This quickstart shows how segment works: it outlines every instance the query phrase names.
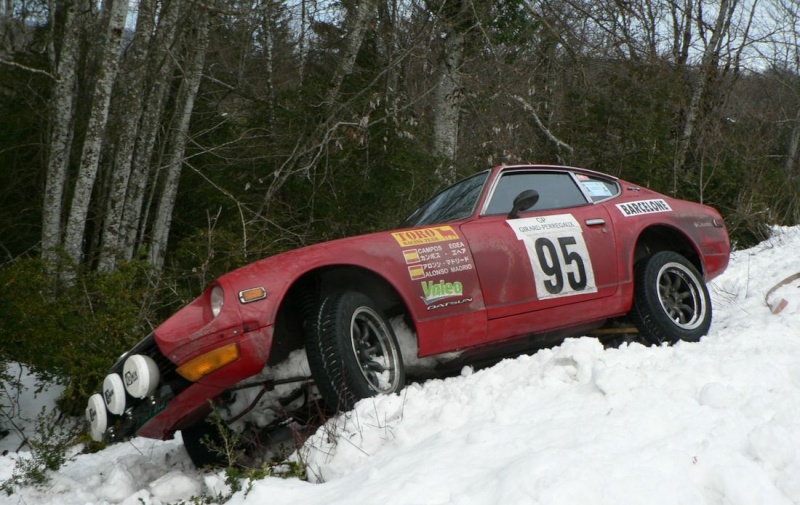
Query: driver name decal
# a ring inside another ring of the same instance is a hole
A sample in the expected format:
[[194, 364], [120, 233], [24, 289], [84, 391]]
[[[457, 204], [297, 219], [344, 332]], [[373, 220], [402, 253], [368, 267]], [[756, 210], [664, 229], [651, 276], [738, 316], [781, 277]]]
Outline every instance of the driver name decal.
[[665, 212], [673, 211], [666, 201], [662, 199], [654, 199], [650, 200], [644, 200], [620, 204], [615, 205], [625, 217]]
[[556, 215], [507, 220], [516, 235], [525, 245], [533, 272], [538, 299], [546, 299], [597, 292], [591, 258], [588, 251], [580, 224], [571, 214]]
[[430, 228], [398, 232], [393, 232], [392, 235], [401, 247], [408, 247], [425, 244], [450, 241], [460, 239], [455, 230], [450, 226], [439, 226]]

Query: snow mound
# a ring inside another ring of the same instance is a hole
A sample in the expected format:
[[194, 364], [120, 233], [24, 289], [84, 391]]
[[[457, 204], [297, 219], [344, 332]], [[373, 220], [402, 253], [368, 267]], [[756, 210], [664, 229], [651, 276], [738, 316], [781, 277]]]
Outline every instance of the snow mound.
[[[773, 315], [764, 297], [774, 285], [800, 269], [795, 252], [800, 249], [800, 227], [778, 227], [769, 241], [734, 254], [727, 272], [710, 284], [715, 314], [711, 333], [698, 343], [680, 343], [671, 347], [646, 347], [635, 343], [607, 350], [594, 338], [569, 339], [561, 345], [475, 372], [465, 369], [461, 376], [411, 385], [399, 394], [368, 399], [319, 429], [293, 457], [306, 463], [309, 482], [271, 477], [254, 482], [251, 489], [234, 494], [229, 505], [272, 503], [334, 504], [547, 504], [800, 504], [800, 343], [798, 283], [788, 284], [773, 293], [788, 301], [785, 310]], [[159, 505], [225, 489], [221, 474], [201, 474], [192, 468], [179, 440], [165, 442], [138, 439], [89, 455], [80, 455], [56, 472], [48, 489], [24, 489], [12, 496], [0, 496], [0, 503], [80, 505], [113, 503]], [[10, 473], [16, 453], [0, 459], [0, 478]]]

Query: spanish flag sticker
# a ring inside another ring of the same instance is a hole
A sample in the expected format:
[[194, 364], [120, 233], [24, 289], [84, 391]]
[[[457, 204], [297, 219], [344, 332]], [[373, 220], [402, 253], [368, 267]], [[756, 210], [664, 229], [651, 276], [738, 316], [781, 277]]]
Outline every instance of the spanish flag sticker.
[[405, 260], [407, 264], [412, 264], [420, 262], [420, 257], [418, 252], [415, 248], [410, 250], [404, 250], [403, 253]]
[[425, 277], [425, 271], [423, 265], [416, 265], [412, 266], [409, 266], [408, 269], [410, 276], [412, 280], [416, 280], [421, 279]]

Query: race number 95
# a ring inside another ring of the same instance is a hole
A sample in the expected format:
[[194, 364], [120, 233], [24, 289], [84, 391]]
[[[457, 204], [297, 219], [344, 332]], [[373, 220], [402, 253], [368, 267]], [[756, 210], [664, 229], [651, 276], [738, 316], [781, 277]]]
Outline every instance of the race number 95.
[[556, 237], [558, 244], [558, 249], [551, 238], [541, 237], [535, 240], [535, 249], [538, 261], [542, 271], [547, 278], [543, 282], [545, 288], [548, 293], [558, 296], [565, 290], [565, 275], [569, 288], [573, 292], [584, 291], [587, 287], [587, 280], [585, 263], [581, 254], [570, 247], [576, 245], [576, 240], [573, 236]]
[[533, 273], [537, 298], [542, 299], [577, 295], [597, 292], [592, 263], [580, 224], [571, 214], [556, 215], [512, 220], [507, 221], [513, 230], [518, 239], [524, 243]]

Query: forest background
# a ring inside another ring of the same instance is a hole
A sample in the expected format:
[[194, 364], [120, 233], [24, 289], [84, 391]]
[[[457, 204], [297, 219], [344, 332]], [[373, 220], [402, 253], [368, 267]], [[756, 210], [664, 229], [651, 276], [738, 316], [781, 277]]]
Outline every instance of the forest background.
[[[18, 361], [67, 386], [61, 409], [77, 415], [115, 358], [202, 290], [215, 276], [266, 255], [325, 240], [392, 227], [445, 184], [493, 165], [531, 162], [569, 164], [606, 172], [674, 196], [710, 204], [722, 212], [735, 243], [743, 247], [763, 238], [767, 224], [796, 224], [800, 219], [800, 2], [791, 0], [213, 0], [0, 0], [0, 364]], [[0, 413], [10, 420], [15, 392], [8, 389]]]

